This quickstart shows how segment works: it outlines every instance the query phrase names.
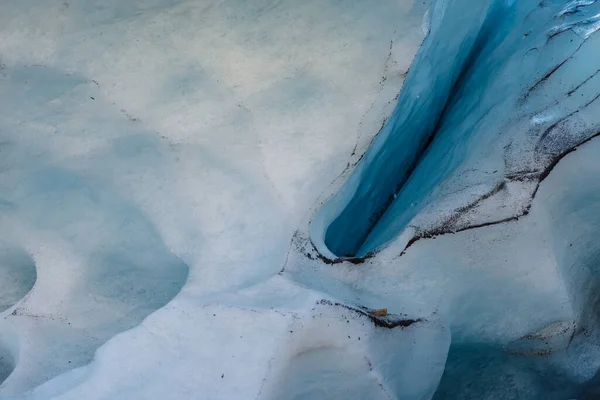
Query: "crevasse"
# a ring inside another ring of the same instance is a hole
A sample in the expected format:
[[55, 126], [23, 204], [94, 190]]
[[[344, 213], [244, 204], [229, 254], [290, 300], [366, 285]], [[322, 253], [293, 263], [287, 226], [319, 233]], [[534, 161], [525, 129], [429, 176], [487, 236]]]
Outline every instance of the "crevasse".
[[432, 11], [431, 31], [412, 65], [395, 110], [342, 189], [333, 199], [338, 205], [337, 215], [329, 211], [316, 217], [331, 220], [325, 226], [324, 243], [330, 251], [340, 257], [364, 256], [392, 240], [409, 225], [415, 227], [416, 237], [454, 231], [516, 217], [525, 213], [540, 181], [549, 167], [567, 151], [597, 133], [600, 120], [593, 111], [600, 92], [597, 24], [599, 4], [593, 1], [557, 2], [528, 2], [488, 1], [473, 3], [462, 0], [436, 1]]

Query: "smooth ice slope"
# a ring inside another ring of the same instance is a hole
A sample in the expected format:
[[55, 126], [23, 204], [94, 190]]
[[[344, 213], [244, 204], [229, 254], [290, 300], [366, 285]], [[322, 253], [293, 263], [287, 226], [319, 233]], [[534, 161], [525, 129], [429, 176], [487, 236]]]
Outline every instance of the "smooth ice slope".
[[[597, 108], [600, 94], [600, 52], [600, 37], [594, 34], [599, 28], [600, 3], [593, 2], [485, 1], [481, 2], [439, 1], [433, 9], [431, 32], [412, 67], [395, 111], [329, 208], [319, 217], [332, 220], [326, 229], [325, 242], [330, 251], [339, 256], [362, 256], [386, 244], [410, 225], [419, 237], [453, 231], [522, 215], [527, 209], [539, 181], [551, 165], [567, 151], [600, 131]], [[332, 209], [341, 209], [339, 215], [331, 218]]]

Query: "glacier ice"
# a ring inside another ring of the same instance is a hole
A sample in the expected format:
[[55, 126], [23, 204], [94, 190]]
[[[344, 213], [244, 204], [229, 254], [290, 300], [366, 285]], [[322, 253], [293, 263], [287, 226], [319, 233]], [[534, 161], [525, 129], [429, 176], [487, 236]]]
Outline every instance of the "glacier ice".
[[0, 283], [1, 287], [0, 292], [0, 310], [4, 311], [12, 307], [26, 295], [34, 285], [37, 274], [35, 262], [31, 257], [24, 249], [12, 246], [8, 243], [2, 243], [0, 246]]
[[[535, 184], [557, 157], [596, 133], [599, 127], [594, 111], [598, 104], [598, 36], [590, 36], [597, 28], [595, 23], [600, 4], [594, 2], [578, 4], [578, 14], [568, 16], [560, 12], [560, 4], [521, 2], [511, 4], [479, 1], [477, 6], [458, 2], [438, 2], [433, 11], [433, 19], [438, 21], [414, 62], [395, 111], [340, 192], [333, 208], [343, 209], [328, 225], [324, 239], [329, 250], [339, 256], [363, 256], [387, 243], [408, 226], [412, 226], [420, 237], [458, 230], [515, 216], [527, 211], [529, 198], [535, 191]], [[446, 59], [453, 60], [445, 69], [434, 68]], [[322, 218], [331, 218], [327, 209]]]
[[596, 0], [574, 0], [565, 5], [563, 9], [556, 16], [561, 17], [570, 14], [574, 14], [580, 12], [580, 8], [583, 7], [589, 6], [595, 3]]
[[399, 398], [430, 398], [436, 390], [445, 363], [450, 337], [449, 332], [439, 321], [407, 320], [399, 316], [388, 316], [390, 320], [406, 326], [399, 329], [380, 328], [373, 324], [367, 313], [327, 301], [320, 301], [308, 317], [290, 326], [290, 344], [285, 347], [285, 353], [277, 356], [274, 360], [275, 365], [282, 363], [284, 367], [274, 369], [281, 371], [269, 380], [263, 392], [266, 399], [325, 399], [368, 398], [378, 399]]
[[95, 2], [87, 0], [4, 0], [0, 10], [0, 397], [19, 399], [295, 399], [596, 398], [600, 390], [600, 348], [598, 334], [598, 177], [600, 82], [599, 3], [593, 0], [536, 0], [334, 1], [148, 0]]
[[[581, 212], [594, 204], [595, 190], [582, 178], [578, 190], [569, 191], [563, 182], [544, 192], [539, 182], [548, 180], [560, 161], [580, 146], [585, 145], [600, 133], [600, 93], [597, 15], [600, 5], [595, 2], [491, 2], [478, 3], [438, 2], [434, 5], [431, 33], [419, 51], [405, 83], [395, 111], [353, 171], [310, 221], [309, 229], [314, 250], [331, 263], [358, 263], [362, 270], [352, 280], [324, 268], [297, 270], [292, 273], [302, 282], [322, 290], [344, 294], [347, 300], [362, 303], [395, 299], [395, 303], [421, 311], [427, 303], [431, 313], [442, 308], [451, 325], [452, 341], [444, 374], [435, 398], [498, 398], [572, 398], [596, 393], [594, 374], [598, 369], [595, 315], [597, 311], [593, 273], [588, 273], [589, 260], [565, 261], [556, 256], [553, 232], [560, 232], [561, 242], [568, 226], [589, 239], [596, 236], [585, 227], [596, 225], [590, 211], [583, 227], [578, 220], [556, 227], [546, 225], [564, 213]], [[570, 205], [544, 216], [540, 211], [558, 191], [566, 196]], [[418, 245], [417, 240], [466, 232], [450, 244], [440, 238], [430, 245]], [[573, 249], [574, 242], [588, 242], [579, 237], [572, 239], [566, 254], [588, 255], [588, 251]], [[522, 269], [532, 282], [519, 282], [511, 268]], [[462, 287], [440, 286], [448, 273]], [[453, 60], [444, 68], [432, 68], [438, 57]], [[466, 32], [468, 27], [475, 30], [463, 37], [449, 32]], [[454, 59], [443, 53], [453, 45]], [[499, 270], [482, 272], [478, 264]], [[472, 18], [466, 27], [459, 22], [463, 18]], [[529, 315], [530, 321], [520, 321], [518, 316]], [[526, 248], [516, 244], [513, 240], [524, 240]], [[503, 226], [518, 221], [518, 228]], [[475, 245], [458, 245], [463, 241], [472, 241]]]

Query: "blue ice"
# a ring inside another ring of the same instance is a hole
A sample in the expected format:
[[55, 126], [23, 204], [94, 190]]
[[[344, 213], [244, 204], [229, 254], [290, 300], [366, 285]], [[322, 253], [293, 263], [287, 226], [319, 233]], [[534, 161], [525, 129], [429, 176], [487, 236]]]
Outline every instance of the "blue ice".
[[[344, 205], [326, 228], [324, 245], [338, 257], [363, 256], [380, 248], [398, 236], [420, 212], [442, 201], [452, 205], [455, 211], [448, 219], [431, 222], [428, 228], [432, 234], [453, 230], [452, 222], [470, 208], [469, 188], [487, 184], [490, 195], [518, 179], [539, 179], [556, 158], [595, 133], [600, 120], [593, 111], [600, 93], [597, 77], [600, 61], [597, 52], [600, 4], [593, 1], [563, 2], [522, 2], [449, 0], [437, 2], [433, 8], [431, 31], [413, 63], [395, 110], [335, 199]], [[494, 223], [493, 217], [479, 222]]]

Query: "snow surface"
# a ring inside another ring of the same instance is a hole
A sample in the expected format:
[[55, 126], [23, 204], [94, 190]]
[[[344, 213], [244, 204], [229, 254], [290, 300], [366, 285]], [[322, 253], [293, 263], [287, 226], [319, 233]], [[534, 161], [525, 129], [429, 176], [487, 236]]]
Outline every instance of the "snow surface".
[[[419, 399], [591, 398], [599, 392], [597, 231], [600, 226], [599, 142], [590, 139], [598, 130], [599, 63], [596, 1], [491, 1], [441, 0], [321, 1], [162, 0], [110, 1], [2, 0], [0, 10], [0, 398], [12, 399]], [[369, 311], [386, 307], [389, 316], [376, 317]], [[371, 253], [368, 259], [338, 258]], [[368, 218], [383, 210], [375, 225]]]

